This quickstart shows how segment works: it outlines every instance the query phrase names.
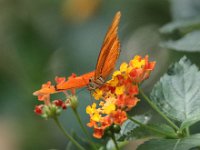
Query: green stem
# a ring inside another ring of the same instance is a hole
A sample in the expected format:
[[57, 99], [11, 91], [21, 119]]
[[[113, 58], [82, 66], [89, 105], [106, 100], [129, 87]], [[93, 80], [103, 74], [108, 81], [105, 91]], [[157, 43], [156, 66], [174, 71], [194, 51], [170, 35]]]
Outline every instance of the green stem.
[[85, 128], [82, 122], [78, 113], [76, 109], [72, 109], [81, 127], [81, 128], [88, 138], [90, 143], [94, 149], [97, 149], [96, 145], [93, 143], [91, 138], [89, 134]]
[[163, 112], [159, 110], [157, 106], [153, 103], [152, 102], [144, 93], [143, 91], [139, 86], [139, 90], [141, 94], [144, 98], [155, 111], [156, 111], [169, 123], [176, 131], [180, 129], [166, 116]]
[[114, 133], [113, 133], [111, 137], [112, 141], [113, 140], [116, 150], [120, 150], [117, 143]]
[[190, 136], [190, 131], [188, 126], [186, 129], [186, 135], [189, 136]]
[[62, 131], [66, 138], [70, 140], [73, 144], [77, 146], [77, 148], [79, 148], [81, 150], [85, 150], [73, 137], [68, 134], [59, 121], [57, 117], [54, 117], [54, 120], [57, 125], [61, 131]]
[[144, 124], [136, 120], [129, 116], [128, 115], [129, 120], [130, 120], [135, 123], [138, 124], [138, 125], [143, 127], [154, 132], [158, 133], [162, 135], [164, 135], [168, 137], [175, 138], [177, 138], [177, 136], [170, 134], [168, 134], [162, 131], [152, 127]]

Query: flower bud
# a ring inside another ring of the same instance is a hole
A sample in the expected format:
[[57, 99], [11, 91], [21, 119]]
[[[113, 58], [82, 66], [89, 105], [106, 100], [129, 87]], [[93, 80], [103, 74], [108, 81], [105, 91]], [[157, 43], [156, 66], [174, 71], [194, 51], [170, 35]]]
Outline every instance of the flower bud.
[[42, 117], [46, 119], [50, 118], [54, 118], [58, 116], [58, 114], [59, 116], [62, 110], [62, 108], [57, 106], [54, 104], [47, 106], [46, 104], [43, 108], [43, 112]]
[[53, 103], [54, 104], [57, 106], [60, 106], [61, 107], [63, 103], [63, 101], [59, 99], [58, 100], [54, 100]]
[[76, 110], [76, 109], [78, 105], [78, 100], [76, 96], [71, 96], [70, 99], [70, 105], [72, 109]]
[[113, 127], [114, 134], [115, 133], [119, 133], [121, 129], [120, 125], [118, 125], [114, 124]]
[[43, 109], [44, 105], [39, 105], [35, 106], [34, 112], [38, 115], [42, 115], [43, 113]]

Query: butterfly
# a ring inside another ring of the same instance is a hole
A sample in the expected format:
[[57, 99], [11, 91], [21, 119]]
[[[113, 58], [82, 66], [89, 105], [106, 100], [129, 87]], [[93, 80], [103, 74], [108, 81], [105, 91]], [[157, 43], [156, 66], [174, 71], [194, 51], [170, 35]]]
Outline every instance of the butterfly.
[[121, 15], [120, 11], [115, 14], [115, 15], [113, 20], [107, 32], [102, 45], [98, 58], [95, 70], [85, 74], [78, 76], [77, 76], [73, 74], [69, 77], [67, 81], [59, 83], [56, 86], [56, 90], [65, 90], [81, 88], [87, 86], [89, 90], [93, 90], [97, 88], [102, 86], [105, 82], [105, 81], [111, 73], [115, 67], [115, 65], [120, 53], [120, 44], [118, 36], [118, 28], [120, 20]]

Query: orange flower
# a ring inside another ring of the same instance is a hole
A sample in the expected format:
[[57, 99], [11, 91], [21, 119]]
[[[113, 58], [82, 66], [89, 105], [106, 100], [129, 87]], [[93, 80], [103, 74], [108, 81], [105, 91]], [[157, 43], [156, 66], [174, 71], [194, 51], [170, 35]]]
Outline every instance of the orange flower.
[[89, 123], [87, 123], [88, 128], [89, 127], [93, 127], [97, 126], [97, 123], [93, 120], [91, 118]]
[[[38, 100], [44, 102], [44, 104], [36, 106], [34, 110], [35, 113], [42, 116], [42, 117], [46, 118], [50, 118], [60, 114], [61, 110], [65, 110], [67, 107], [68, 106], [67, 101], [62, 101], [61, 99], [53, 100], [51, 103], [50, 96], [50, 95], [56, 93], [60, 91], [56, 91], [55, 86], [50, 83], [52, 82], [48, 81], [47, 83], [43, 84], [42, 85], [40, 90], [34, 92], [33, 95], [38, 96]], [[63, 77], [56, 77], [55, 80], [58, 84], [59, 83], [65, 82], [65, 78]], [[71, 98], [72, 96], [70, 97], [66, 92], [65, 94]]]
[[106, 117], [102, 117], [99, 125], [98, 126], [95, 122], [94, 127], [94, 131], [93, 135], [94, 137], [99, 139], [102, 138], [103, 134], [104, 136], [105, 129], [113, 124], [113, 123], [110, 117], [108, 116], [104, 116]]
[[111, 126], [113, 122], [112, 121], [111, 117], [108, 115], [104, 117], [102, 117], [100, 123], [101, 121], [101, 128], [105, 130], [107, 127]]
[[103, 137], [102, 136], [104, 135], [104, 129], [100, 128], [94, 128], [94, 132], [93, 135], [94, 137], [99, 139]]
[[128, 111], [129, 110], [135, 106], [139, 100], [138, 98], [125, 95], [120, 95], [122, 96], [119, 96], [117, 101], [116, 102], [116, 106], [117, 104], [118, 108]]
[[66, 78], [64, 77], [57, 77], [56, 75], [55, 80], [57, 84], [62, 83], [66, 81]]
[[41, 95], [52, 94], [56, 92], [54, 86], [51, 85], [51, 81], [46, 82], [48, 83], [42, 84], [42, 85], [41, 89], [33, 93], [33, 95], [37, 96]]
[[46, 84], [42, 84], [42, 86], [40, 90], [34, 92], [33, 95], [38, 96], [38, 100], [43, 101], [44, 101], [45, 104], [48, 105], [50, 104], [50, 94], [56, 93], [55, 87], [53, 85], [52, 86], [50, 81], [49, 80]]
[[126, 112], [119, 109], [116, 111], [115, 111], [111, 114], [115, 124], [121, 125], [123, 122], [127, 120], [127, 117]]

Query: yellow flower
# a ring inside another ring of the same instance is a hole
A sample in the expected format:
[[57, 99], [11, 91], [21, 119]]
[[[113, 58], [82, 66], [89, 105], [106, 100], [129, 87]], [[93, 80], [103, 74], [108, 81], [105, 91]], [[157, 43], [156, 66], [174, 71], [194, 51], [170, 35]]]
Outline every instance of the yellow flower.
[[120, 66], [120, 72], [126, 72], [127, 68], [128, 68], [128, 64], [126, 63], [122, 63]]
[[91, 119], [94, 121], [99, 122], [101, 118], [101, 116], [97, 111], [96, 113], [92, 115]]
[[104, 102], [102, 100], [99, 104], [99, 106], [103, 106], [104, 104]]
[[96, 89], [93, 93], [93, 97], [97, 100], [99, 100], [101, 98], [103, 94], [102, 90], [98, 89]]
[[137, 55], [134, 57], [135, 58], [130, 61], [131, 65], [135, 68], [143, 68], [141, 67], [145, 65], [145, 60], [143, 59], [141, 59], [141, 57]]
[[103, 111], [105, 114], [109, 114], [115, 110], [116, 108], [115, 104], [108, 104], [110, 105], [105, 105], [102, 107]]
[[125, 87], [123, 86], [118, 86], [120, 87], [116, 87], [115, 92], [116, 95], [120, 95], [124, 93], [125, 89]]
[[108, 91], [108, 93], [107, 91], [104, 97], [104, 99], [111, 97], [115, 97], [115, 94], [113, 93], [110, 92], [112, 91]]
[[113, 79], [109, 80], [107, 83], [114, 87], [119, 83], [117, 82], [119, 82], [117, 77], [113, 77]]
[[129, 66], [127, 70], [127, 73], [130, 73], [134, 68], [131, 66]]
[[116, 77], [116, 76], [121, 74], [122, 73], [118, 70], [114, 72], [112, 76], [112, 78]]
[[116, 100], [117, 99], [113, 98], [109, 97], [111, 98], [106, 99], [106, 103], [104, 104], [102, 108], [103, 112], [103, 113], [108, 114], [109, 114], [115, 110], [116, 110], [116, 106], [115, 105]]
[[91, 115], [95, 113], [96, 111], [97, 113], [96, 104], [97, 103], [93, 103], [91, 107], [90, 105], [86, 107], [86, 113]]

